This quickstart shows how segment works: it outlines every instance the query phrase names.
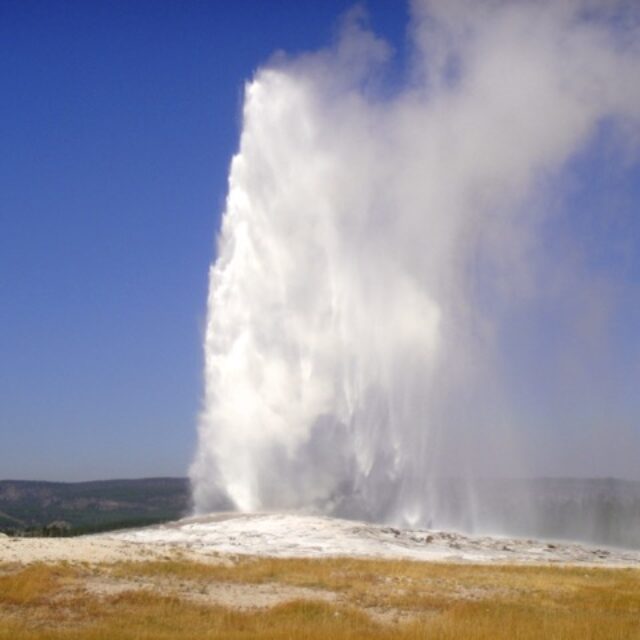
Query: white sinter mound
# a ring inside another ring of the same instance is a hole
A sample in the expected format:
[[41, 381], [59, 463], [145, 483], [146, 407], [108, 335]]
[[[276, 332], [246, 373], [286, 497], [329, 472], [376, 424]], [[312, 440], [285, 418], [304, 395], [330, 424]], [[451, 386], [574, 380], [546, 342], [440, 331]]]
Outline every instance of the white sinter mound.
[[287, 557], [323, 557], [338, 556], [399, 558], [419, 560], [512, 563], [543, 563], [550, 562], [640, 566], [640, 551], [601, 549], [568, 542], [549, 542], [498, 537], [461, 535], [457, 533], [429, 530], [403, 530], [387, 526], [318, 516], [287, 513], [262, 513], [248, 514], [227, 513], [188, 518], [175, 522], [143, 529], [101, 535], [101, 537], [158, 548], [181, 549], [197, 554], [224, 553]]

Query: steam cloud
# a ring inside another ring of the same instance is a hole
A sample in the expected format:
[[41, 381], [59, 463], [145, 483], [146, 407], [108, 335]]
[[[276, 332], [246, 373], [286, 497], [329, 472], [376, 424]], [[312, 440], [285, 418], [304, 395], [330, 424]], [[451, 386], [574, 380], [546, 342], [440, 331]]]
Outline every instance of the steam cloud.
[[[468, 478], [467, 512], [474, 513], [473, 478], [546, 471], [538, 440], [539, 467], [530, 458], [532, 417], [514, 391], [535, 380], [541, 386], [530, 405], [544, 402], [545, 381], [518, 370], [517, 355], [511, 356], [514, 319], [542, 317], [545, 308], [562, 308], [558, 343], [586, 326], [588, 335], [569, 358], [573, 371], [563, 382], [580, 396], [580, 371], [604, 361], [583, 346], [599, 343], [607, 331], [606, 279], [596, 277], [556, 220], [567, 220], [564, 186], [569, 166], [606, 136], [609, 154], [633, 160], [640, 116], [640, 25], [638, 9], [625, 3], [462, 0], [442, 2], [415, 1], [411, 8], [412, 63], [399, 86], [389, 89], [390, 47], [368, 30], [365, 13], [357, 7], [344, 19], [339, 37], [332, 48], [293, 59], [274, 57], [246, 86], [240, 147], [231, 164], [228, 195], [215, 264], [211, 267], [206, 338], [206, 391], [197, 455], [191, 471], [196, 509], [318, 508], [327, 512], [414, 524], [440, 522], [448, 510], [436, 488], [442, 478]], [[573, 429], [563, 435], [575, 448], [581, 436]]]

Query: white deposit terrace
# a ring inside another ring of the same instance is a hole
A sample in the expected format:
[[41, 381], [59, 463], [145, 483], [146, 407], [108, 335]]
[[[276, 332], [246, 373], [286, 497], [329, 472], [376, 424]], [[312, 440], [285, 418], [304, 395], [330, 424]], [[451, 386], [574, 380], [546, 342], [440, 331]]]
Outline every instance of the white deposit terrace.
[[597, 548], [569, 542], [551, 542], [512, 538], [464, 535], [457, 533], [428, 530], [404, 530], [393, 527], [318, 516], [286, 513], [263, 513], [247, 514], [227, 513], [187, 518], [179, 521], [142, 529], [100, 535], [92, 537], [167, 550], [183, 550], [192, 555], [200, 556], [213, 553], [287, 557], [329, 557], [336, 556], [369, 557], [440, 561], [509, 563], [571, 563], [616, 566], [640, 566], [640, 551]]

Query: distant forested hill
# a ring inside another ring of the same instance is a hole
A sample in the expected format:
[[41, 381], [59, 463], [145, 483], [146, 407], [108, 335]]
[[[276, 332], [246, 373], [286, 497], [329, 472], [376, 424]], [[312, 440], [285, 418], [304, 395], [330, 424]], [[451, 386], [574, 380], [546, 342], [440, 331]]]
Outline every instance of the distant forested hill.
[[36, 535], [68, 535], [150, 524], [180, 518], [188, 513], [190, 506], [190, 484], [187, 478], [151, 478], [131, 480], [114, 480], [70, 483], [0, 480], [0, 532]]
[[[501, 533], [525, 537], [580, 540], [600, 545], [640, 548], [640, 482], [610, 479], [540, 478], [536, 479], [483, 479], [470, 483], [457, 479], [435, 481], [432, 487], [432, 503], [438, 507], [433, 521], [424, 524], [438, 528], [490, 534]], [[61, 483], [22, 481], [0, 481], [0, 531], [22, 535], [71, 535], [147, 525], [180, 518], [190, 512], [190, 484], [187, 478], [152, 478], [135, 480], [115, 480], [77, 483]], [[354, 513], [344, 512], [341, 516], [354, 517]]]

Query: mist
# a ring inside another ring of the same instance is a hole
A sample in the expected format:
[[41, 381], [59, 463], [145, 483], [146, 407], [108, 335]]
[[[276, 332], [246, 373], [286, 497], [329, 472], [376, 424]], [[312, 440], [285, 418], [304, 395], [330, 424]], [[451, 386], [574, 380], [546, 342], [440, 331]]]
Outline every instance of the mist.
[[632, 3], [460, 0], [451, 2], [413, 2], [407, 31], [411, 53], [399, 75], [392, 47], [369, 30], [366, 11], [360, 6], [343, 16], [334, 42], [326, 49], [296, 57], [274, 54], [245, 86], [241, 137], [230, 167], [228, 195], [210, 279], [205, 347], [205, 391], [197, 454], [191, 469], [196, 511], [298, 509], [410, 525], [509, 529], [509, 520], [486, 519], [486, 479], [549, 476], [593, 477], [610, 476], [640, 479], [639, 405], [634, 393], [640, 373], [640, 262], [633, 188], [637, 194], [640, 111], [640, 9]]

